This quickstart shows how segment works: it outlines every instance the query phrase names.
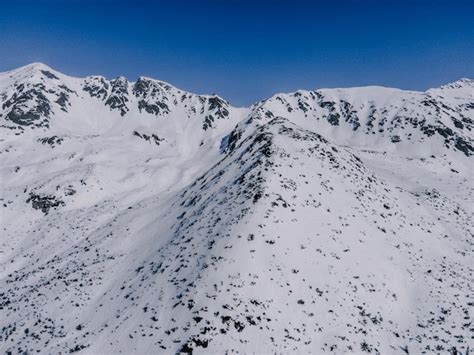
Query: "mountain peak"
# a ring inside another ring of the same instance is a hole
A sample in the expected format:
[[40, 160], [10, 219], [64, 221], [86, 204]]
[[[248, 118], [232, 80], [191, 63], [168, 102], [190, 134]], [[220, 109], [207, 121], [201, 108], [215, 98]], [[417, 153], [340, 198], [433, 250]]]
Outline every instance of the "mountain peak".
[[58, 72], [47, 65], [43, 63], [39, 62], [34, 62], [32, 63], [31, 63], [13, 70], [13, 71], [22, 72], [40, 71], [43, 70], [53, 72]]
[[453, 82], [448, 83], [439, 87], [441, 89], [455, 89], [466, 88], [466, 87], [470, 88], [474, 88], [474, 80], [469, 78], [461, 78]]
[[41, 62], [34, 62], [26, 65], [24, 68], [30, 68], [47, 69], [52, 69], [47, 65]]
[[15, 80], [29, 80], [32, 78], [38, 78], [45, 77], [49, 79], [53, 79], [58, 80], [61, 76], [64, 77], [65, 75], [53, 69], [47, 65], [43, 63], [39, 62], [34, 62], [24, 66], [2, 73], [0, 73]]

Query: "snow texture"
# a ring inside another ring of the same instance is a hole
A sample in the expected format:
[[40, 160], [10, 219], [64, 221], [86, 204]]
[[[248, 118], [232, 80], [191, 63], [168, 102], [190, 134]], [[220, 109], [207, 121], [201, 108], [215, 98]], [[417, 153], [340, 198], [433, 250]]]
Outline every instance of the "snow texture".
[[246, 108], [235, 108], [219, 96], [191, 94], [162, 81], [141, 77], [132, 83], [122, 76], [110, 81], [100, 76], [72, 78], [37, 62], [21, 68], [0, 74], [0, 329], [0, 351], [4, 353], [245, 353], [280, 353], [467, 354], [473, 345], [473, 230], [474, 80], [464, 79], [424, 92], [375, 87], [305, 91], [277, 95]]

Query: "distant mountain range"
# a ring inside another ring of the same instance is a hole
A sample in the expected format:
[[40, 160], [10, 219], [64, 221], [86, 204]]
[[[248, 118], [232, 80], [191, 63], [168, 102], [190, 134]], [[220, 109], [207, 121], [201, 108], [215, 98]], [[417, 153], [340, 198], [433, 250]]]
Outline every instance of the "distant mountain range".
[[372, 86], [356, 88], [303, 91], [277, 95], [244, 108], [233, 107], [220, 96], [191, 94], [159, 80], [141, 77], [132, 83], [122, 76], [112, 80], [99, 76], [80, 78], [69, 77], [37, 62], [0, 75], [0, 328], [0, 349], [5, 353], [235, 353], [438, 353], [467, 354], [473, 338], [473, 296], [474, 166], [474, 80], [464, 79], [423, 92]]

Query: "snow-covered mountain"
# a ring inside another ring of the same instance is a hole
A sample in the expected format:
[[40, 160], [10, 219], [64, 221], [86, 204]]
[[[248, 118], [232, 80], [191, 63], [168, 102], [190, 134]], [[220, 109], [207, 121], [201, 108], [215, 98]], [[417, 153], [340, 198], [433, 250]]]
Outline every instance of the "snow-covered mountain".
[[141, 77], [133, 83], [122, 77], [111, 80], [99, 76], [72, 78], [39, 63], [0, 74], [0, 219], [0, 350], [7, 353], [39, 352], [128, 353], [224, 352], [257, 353], [467, 353], [473, 341], [473, 229], [474, 81], [465, 78], [425, 93], [378, 87], [305, 91], [277, 95], [246, 108], [235, 108], [219, 96], [191, 94], [162, 81]]

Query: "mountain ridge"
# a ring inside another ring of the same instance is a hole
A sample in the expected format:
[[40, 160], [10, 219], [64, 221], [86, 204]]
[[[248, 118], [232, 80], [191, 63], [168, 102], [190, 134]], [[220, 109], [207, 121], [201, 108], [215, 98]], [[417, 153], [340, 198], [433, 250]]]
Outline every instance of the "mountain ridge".
[[[145, 113], [156, 117], [183, 116], [198, 118], [204, 132], [225, 121], [230, 121], [229, 125], [235, 125], [246, 116], [265, 120], [273, 115], [286, 117], [309, 128], [310, 124], [339, 143], [346, 144], [370, 145], [375, 143], [373, 138], [383, 137], [385, 150], [394, 142], [401, 146], [408, 145], [434, 139], [445, 141], [445, 146], [460, 151], [469, 156], [474, 152], [472, 135], [473, 121], [471, 110], [474, 100], [471, 89], [472, 80], [462, 79], [435, 89], [430, 89], [424, 92], [410, 91], [373, 86], [341, 89], [321, 89], [314, 91], [299, 90], [293, 93], [275, 95], [243, 109], [234, 107], [217, 95], [199, 95], [180, 90], [167, 83], [158, 80], [141, 77], [130, 83], [124, 76], [109, 80], [99, 76], [89, 76], [85, 78], [74, 78], [66, 76], [40, 63], [36, 63], [8, 72], [3, 77], [2, 107], [5, 113], [0, 113], [0, 120], [7, 121], [2, 125], [20, 133], [26, 128], [49, 128], [51, 112], [60, 110], [66, 118], [69, 110], [74, 110], [73, 100], [83, 110], [85, 106], [96, 106], [97, 112], [90, 112], [86, 123], [94, 116], [111, 114], [101, 111], [97, 101], [102, 101], [109, 110], [119, 112], [121, 116], [143, 117]], [[365, 130], [365, 136], [359, 134], [359, 139], [354, 140], [352, 132]], [[114, 127], [112, 117], [108, 127]], [[314, 124], [314, 120], [327, 122]], [[73, 119], [79, 121], [79, 117], [75, 114]], [[88, 93], [92, 101], [83, 94]], [[411, 129], [407, 134], [405, 128]]]
[[[114, 78], [108, 78], [99, 74], [93, 74], [85, 76], [73, 76], [65, 74], [53, 68], [42, 62], [31, 62], [20, 67], [0, 72], [1, 75], [18, 72], [38, 70], [45, 70], [67, 77], [77, 79], [85, 79], [91, 77], [99, 77], [109, 81], [119, 78], [123, 78], [132, 83], [144, 79], [155, 81], [173, 87], [178, 90], [200, 96], [216, 96], [224, 100], [223, 96], [213, 93], [205, 93], [201, 94], [193, 93], [184, 89], [175, 87], [174, 85], [169, 82], [148, 76], [140, 75], [138, 77], [135, 81], [129, 81], [127, 77], [120, 75]], [[304, 89], [300, 89], [290, 92], [278, 92], [266, 98], [253, 103], [247, 106], [234, 106], [237, 107], [249, 107], [257, 104], [262, 101], [265, 101], [272, 97], [280, 95], [288, 94], [288, 95], [297, 93], [298, 91], [331, 90], [343, 90], [352, 89], [373, 88], [390, 89], [408, 92], [421, 93], [425, 93], [431, 90], [446, 88], [458, 88], [464, 84], [471, 86], [474, 84], [474, 79], [466, 77], [462, 77], [451, 82], [446, 83], [436, 87], [431, 87], [424, 90], [401, 89], [396, 87], [372, 84], [357, 86], [331, 87], [324, 87], [312, 90]]]
[[36, 64], [17, 75], [0, 73], [0, 230], [0, 349], [6, 353], [58, 352], [109, 353], [309, 352], [314, 353], [467, 353], [472, 339], [472, 254], [474, 190], [472, 175], [474, 93], [466, 88], [468, 81], [425, 92], [411, 92], [381, 88], [325, 89], [276, 95], [246, 108], [236, 108], [220, 97], [191, 94], [164, 83], [143, 78], [131, 83], [126, 78], [106, 79], [102, 77], [71, 78]]

